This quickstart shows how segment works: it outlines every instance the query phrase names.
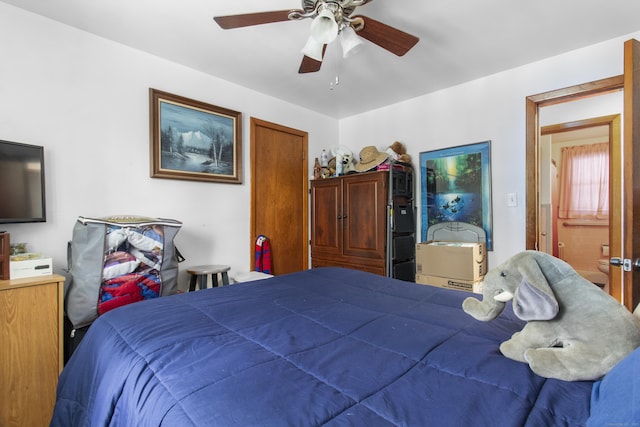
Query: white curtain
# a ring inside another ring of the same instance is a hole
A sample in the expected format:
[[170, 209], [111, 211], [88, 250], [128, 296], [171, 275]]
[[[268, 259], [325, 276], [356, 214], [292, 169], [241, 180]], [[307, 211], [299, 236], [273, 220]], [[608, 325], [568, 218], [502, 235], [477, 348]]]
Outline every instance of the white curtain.
[[608, 143], [593, 144], [565, 147], [561, 149], [561, 161], [559, 185], [560, 189], [558, 218], [567, 219], [608, 219], [609, 215], [609, 147]]

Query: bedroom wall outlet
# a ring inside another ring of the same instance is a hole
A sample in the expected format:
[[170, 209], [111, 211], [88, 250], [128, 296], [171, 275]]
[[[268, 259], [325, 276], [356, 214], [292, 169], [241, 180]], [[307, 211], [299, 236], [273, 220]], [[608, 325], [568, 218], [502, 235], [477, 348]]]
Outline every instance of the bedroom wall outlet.
[[517, 193], [508, 193], [507, 196], [507, 206], [511, 207], [515, 207], [518, 205], [517, 200]]

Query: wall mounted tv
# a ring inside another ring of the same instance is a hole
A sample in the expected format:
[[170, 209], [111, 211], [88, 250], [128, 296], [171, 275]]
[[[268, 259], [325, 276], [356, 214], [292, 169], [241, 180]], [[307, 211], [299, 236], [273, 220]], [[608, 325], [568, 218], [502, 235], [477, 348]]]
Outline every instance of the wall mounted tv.
[[43, 147], [7, 141], [0, 140], [0, 223], [15, 223], [42, 222], [46, 221], [45, 196], [44, 153]]

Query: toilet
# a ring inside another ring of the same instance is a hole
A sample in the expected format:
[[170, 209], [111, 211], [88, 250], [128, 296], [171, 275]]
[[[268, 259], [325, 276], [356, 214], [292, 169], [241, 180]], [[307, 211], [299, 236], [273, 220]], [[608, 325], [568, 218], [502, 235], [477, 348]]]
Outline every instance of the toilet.
[[609, 270], [610, 262], [608, 256], [609, 258], [609, 245], [607, 244], [603, 244], [601, 248], [602, 254], [602, 255], [606, 257], [607, 258], [602, 258], [598, 260], [598, 270], [604, 273], [609, 274]]
[[598, 260], [598, 264], [597, 267], [599, 271], [603, 275], [602, 279], [601, 279], [593, 283], [599, 284], [604, 291], [608, 293], [609, 291], [609, 268], [610, 264], [609, 262], [609, 258], [603, 258]]
[[608, 274], [609, 272], [609, 267], [610, 263], [608, 258], [598, 259], [598, 270], [604, 273]]

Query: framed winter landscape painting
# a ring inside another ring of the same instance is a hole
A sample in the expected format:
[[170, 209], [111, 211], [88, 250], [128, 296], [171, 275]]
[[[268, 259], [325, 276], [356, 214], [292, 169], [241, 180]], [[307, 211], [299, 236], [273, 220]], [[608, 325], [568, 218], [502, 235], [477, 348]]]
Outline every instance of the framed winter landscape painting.
[[422, 241], [427, 241], [428, 226], [444, 222], [458, 222], [467, 223], [483, 229], [486, 234], [486, 240], [487, 250], [493, 250], [491, 185], [490, 140], [478, 143], [448, 148], [420, 153], [422, 219], [421, 226]]
[[230, 183], [241, 183], [241, 141], [241, 113], [150, 88], [150, 139], [151, 177]]

